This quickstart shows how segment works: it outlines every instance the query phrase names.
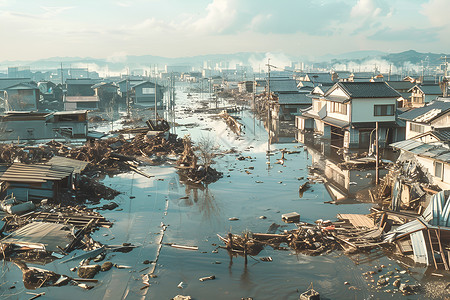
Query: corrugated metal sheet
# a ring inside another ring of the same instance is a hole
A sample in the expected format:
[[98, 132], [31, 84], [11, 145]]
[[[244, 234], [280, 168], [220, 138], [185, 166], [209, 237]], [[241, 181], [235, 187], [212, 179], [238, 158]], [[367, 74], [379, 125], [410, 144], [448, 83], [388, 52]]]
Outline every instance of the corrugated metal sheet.
[[419, 217], [419, 218], [412, 221], [404, 224], [392, 230], [384, 235], [384, 240], [388, 242], [391, 242], [397, 239], [404, 237], [418, 231], [420, 231], [428, 228], [425, 224], [425, 221]]
[[450, 227], [450, 196], [447, 195], [450, 193], [445, 193], [445, 191], [442, 191], [432, 196], [429, 204], [425, 210], [422, 215], [425, 221], [434, 226], [441, 226]]
[[48, 251], [57, 252], [61, 252], [61, 250], [57, 247], [64, 248], [74, 239], [71, 233], [73, 226], [71, 225], [40, 222], [32, 222], [17, 230], [7, 237], [1, 240], [0, 243], [26, 245], [28, 244], [40, 246]]
[[395, 183], [393, 192], [391, 206], [391, 210], [396, 211], [398, 211], [400, 206], [401, 198], [401, 193], [402, 187], [401, 182], [397, 180]]
[[74, 173], [81, 173], [86, 167], [89, 163], [89, 162], [82, 161], [59, 156], [55, 156], [50, 159], [48, 163], [54, 166], [58, 166], [69, 167], [73, 168]]
[[423, 144], [409, 150], [409, 152], [420, 155], [425, 154], [426, 151], [433, 149], [434, 146], [427, 144]]
[[0, 178], [0, 180], [12, 182], [42, 183], [48, 181], [59, 181], [72, 175], [73, 169], [72, 167], [57, 166], [53, 165], [45, 164], [29, 164], [15, 163], [6, 170]]
[[424, 264], [429, 265], [428, 253], [425, 240], [423, 233], [423, 230], [412, 233], [410, 236], [413, 250], [413, 254], [414, 260], [416, 263], [420, 263]]

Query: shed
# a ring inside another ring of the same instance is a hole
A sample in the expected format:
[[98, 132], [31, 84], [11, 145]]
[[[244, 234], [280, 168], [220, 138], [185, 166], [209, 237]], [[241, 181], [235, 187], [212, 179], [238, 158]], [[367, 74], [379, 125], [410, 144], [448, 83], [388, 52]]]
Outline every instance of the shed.
[[14, 194], [17, 200], [24, 201], [39, 201], [43, 199], [57, 199], [62, 189], [70, 189], [72, 186], [72, 176], [74, 169], [73, 167], [63, 166], [59, 166], [48, 164], [31, 164], [15, 163], [6, 170], [0, 178], [5, 183], [4, 188], [7, 195]]

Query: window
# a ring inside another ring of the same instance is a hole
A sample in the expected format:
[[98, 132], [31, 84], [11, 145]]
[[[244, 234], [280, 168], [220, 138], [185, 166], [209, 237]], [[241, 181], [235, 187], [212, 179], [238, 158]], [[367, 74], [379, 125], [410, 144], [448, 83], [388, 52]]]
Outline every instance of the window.
[[439, 178], [442, 179], [443, 179], [444, 167], [442, 162], [436, 162], [438, 161], [434, 162], [435, 172], [434, 171], [434, 176]]
[[410, 131], [416, 132], [419, 133], [424, 133], [425, 129], [424, 131], [424, 126], [419, 124], [410, 123]]
[[393, 116], [394, 114], [394, 105], [374, 105], [374, 116]]
[[146, 94], [146, 95], [150, 94], [154, 94], [155, 93], [154, 90], [156, 89], [152, 88], [142, 88], [142, 94]]
[[346, 104], [342, 104], [337, 102], [331, 102], [331, 112], [335, 113], [344, 114], [342, 115], [347, 115], [347, 106]]

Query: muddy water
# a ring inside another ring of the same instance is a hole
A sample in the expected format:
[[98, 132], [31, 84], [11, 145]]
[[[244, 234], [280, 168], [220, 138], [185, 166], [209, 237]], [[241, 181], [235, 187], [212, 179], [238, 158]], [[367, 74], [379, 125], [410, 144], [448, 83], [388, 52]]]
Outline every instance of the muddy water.
[[[245, 126], [243, 135], [238, 137], [228, 129], [223, 121], [203, 113], [194, 116], [184, 111], [182, 107], [200, 107], [200, 94], [188, 99], [182, 85], [177, 91], [177, 105], [176, 120], [181, 126], [175, 129], [180, 136], [189, 133], [194, 141], [202, 137], [212, 137], [223, 151], [235, 148], [247, 159], [237, 160], [238, 154], [229, 154], [216, 158], [214, 167], [225, 174], [223, 178], [204, 189], [183, 185], [172, 165], [146, 167], [142, 170], [156, 177], [149, 179], [134, 173], [129, 173], [103, 179], [105, 184], [122, 192], [115, 200], [120, 206], [115, 210], [102, 213], [115, 224], [111, 229], [101, 229], [93, 234], [94, 239], [106, 244], [117, 245], [126, 242], [140, 246], [129, 253], [109, 253], [106, 258], [116, 264], [130, 266], [130, 269], [114, 269], [96, 276], [99, 282], [94, 289], [87, 291], [75, 286], [37, 289], [46, 292], [46, 299], [170, 299], [178, 294], [189, 295], [196, 299], [240, 299], [247, 296], [256, 299], [298, 299], [299, 293], [305, 291], [311, 282], [324, 299], [389, 299], [400, 297], [370, 288], [361, 274], [382, 264], [387, 266], [380, 274], [402, 267], [394, 260], [372, 253], [374, 260], [367, 260], [365, 255], [356, 255], [351, 259], [340, 252], [315, 257], [267, 248], [245, 266], [243, 257], [230, 258], [227, 252], [216, 247], [220, 245], [216, 233], [224, 235], [228, 232], [239, 233], [247, 230], [255, 232], [266, 232], [272, 223], [281, 224], [280, 230], [295, 228], [292, 224], [282, 224], [281, 214], [295, 211], [301, 214], [301, 221], [312, 222], [320, 218], [336, 220], [336, 213], [369, 213], [370, 204], [332, 205], [323, 203], [331, 199], [322, 184], [315, 184], [300, 198], [298, 192], [301, 177], [307, 178], [311, 158], [303, 145], [291, 143], [270, 145], [274, 156], [266, 156], [267, 145], [267, 134], [261, 123], [245, 111], [237, 114]], [[162, 223], [168, 226], [162, 242], [198, 246], [199, 251], [183, 250], [164, 245], [160, 254], [155, 273], [157, 277], [150, 280], [150, 287], [142, 290], [141, 276], [149, 271], [143, 260], [155, 260]], [[2, 298], [17, 299], [27, 299], [21, 280], [21, 274], [15, 266], [7, 263], [9, 270], [2, 279], [4, 283], [1, 287]], [[43, 267], [51, 270], [76, 277], [69, 269], [77, 265], [78, 261], [62, 264], [57, 261]], [[278, 150], [285, 148], [301, 152], [287, 155], [283, 165], [275, 163], [282, 156]], [[402, 276], [413, 284], [420, 275], [415, 273], [414, 278], [406, 275]], [[198, 278], [215, 275], [215, 280], [201, 282]], [[273, 262], [263, 262], [258, 259], [264, 256], [272, 256]], [[198, 123], [195, 127], [185, 128], [184, 124]], [[13, 284], [17, 287], [12, 290], [7, 289]], [[228, 221], [232, 217], [240, 219], [236, 221]], [[176, 286], [184, 282], [182, 290]]]

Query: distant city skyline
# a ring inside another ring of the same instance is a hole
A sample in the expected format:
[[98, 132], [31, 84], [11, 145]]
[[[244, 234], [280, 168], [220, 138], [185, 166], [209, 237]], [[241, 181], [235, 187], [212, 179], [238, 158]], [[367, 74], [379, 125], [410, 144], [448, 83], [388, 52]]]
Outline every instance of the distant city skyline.
[[112, 62], [119, 62], [129, 55], [152, 55], [168, 57], [177, 57], [242, 52], [281, 52], [289, 55], [310, 57], [332, 53], [336, 54], [362, 50], [374, 50], [388, 52], [399, 52], [410, 49], [425, 52], [447, 53], [450, 48], [450, 37], [448, 33], [450, 4], [449, 0], [300, 0], [296, 1], [234, 0], [122, 0], [114, 1], [98, 0], [94, 1], [78, 0], [63, 1], [59, 0], [30, 1], [0, 0], [0, 33], [2, 37], [1, 60], [32, 60], [57, 56], [69, 56], [105, 58]]

